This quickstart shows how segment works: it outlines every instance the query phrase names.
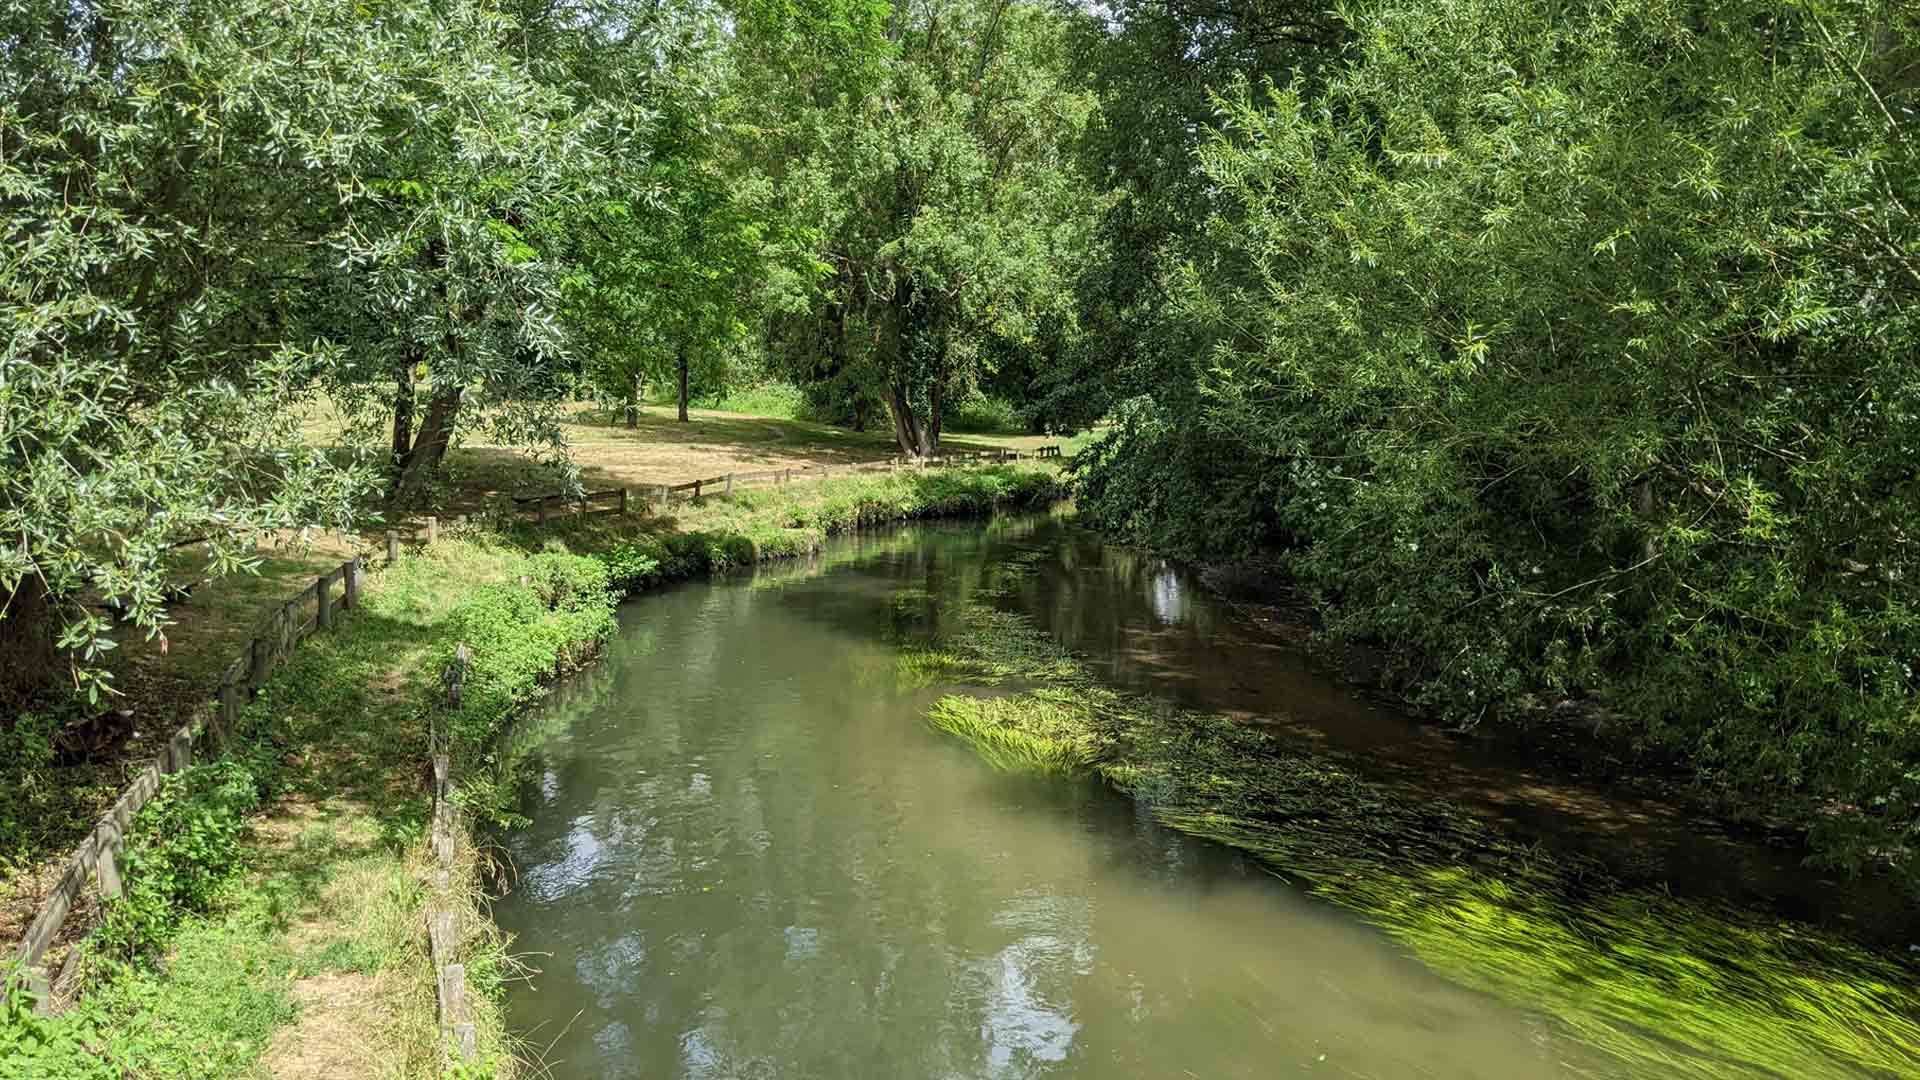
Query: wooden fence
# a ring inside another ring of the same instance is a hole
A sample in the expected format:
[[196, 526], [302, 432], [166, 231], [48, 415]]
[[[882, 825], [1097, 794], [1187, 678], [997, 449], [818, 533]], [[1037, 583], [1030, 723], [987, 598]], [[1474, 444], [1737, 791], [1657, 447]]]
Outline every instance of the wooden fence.
[[[477, 1035], [464, 965], [456, 959], [461, 938], [460, 915], [465, 906], [456, 899], [454, 876], [459, 832], [458, 811], [451, 798], [452, 785], [451, 762], [445, 727], [436, 714], [430, 724], [433, 788], [430, 844], [434, 861], [434, 892], [424, 912], [430, 957], [435, 974], [437, 1014], [443, 1067], [474, 1062], [478, 1057]], [[462, 643], [444, 677], [450, 709], [459, 709], [470, 655]]]
[[[26, 983], [38, 995], [43, 1013], [71, 998], [80, 950], [71, 948], [58, 972], [50, 975], [41, 963], [90, 881], [102, 901], [121, 897], [125, 886], [116, 860], [135, 815], [158, 790], [162, 776], [183, 770], [195, 760], [197, 742], [205, 753], [217, 753], [232, 735], [242, 708], [307, 637], [333, 626], [338, 612], [358, 608], [361, 583], [368, 568], [364, 557], [356, 556], [315, 579], [315, 583], [281, 603], [260, 626], [240, 655], [225, 667], [215, 699], [197, 708], [192, 719], [173, 732], [156, 757], [141, 770], [70, 857], [64, 871], [19, 942], [16, 957]], [[400, 533], [391, 531], [386, 534], [389, 560], [399, 558]], [[429, 543], [438, 536], [438, 521], [429, 517], [424, 532]]]
[[785, 485], [798, 480], [824, 480], [830, 476], [854, 473], [999, 463], [1023, 459], [1060, 458], [1061, 448], [1053, 445], [1028, 453], [1006, 450], [960, 452], [921, 458], [895, 457], [879, 461], [837, 466], [819, 466], [730, 473], [668, 485], [653, 485], [636, 489], [624, 488], [585, 492], [578, 496], [555, 494], [515, 498], [519, 511], [536, 513], [538, 523], [545, 523], [558, 509], [579, 516], [601, 513], [627, 512], [637, 492], [643, 494], [649, 507], [663, 507], [675, 499], [697, 501], [709, 496], [730, 495], [738, 488]]

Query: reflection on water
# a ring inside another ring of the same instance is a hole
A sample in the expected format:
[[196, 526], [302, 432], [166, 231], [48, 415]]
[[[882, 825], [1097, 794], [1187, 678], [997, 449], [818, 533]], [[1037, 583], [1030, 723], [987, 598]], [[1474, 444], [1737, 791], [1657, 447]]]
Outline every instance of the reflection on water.
[[[895, 673], [893, 594], [905, 586], [956, 597], [982, 579], [990, 553], [1038, 540], [1006, 533], [935, 532], [821, 576], [690, 586], [630, 604], [606, 660], [562, 699], [527, 792], [531, 826], [505, 839], [520, 882], [495, 913], [541, 973], [510, 1000], [515, 1028], [547, 1053], [555, 1077], [1544, 1077], [1581, 1075], [1589, 1055], [1551, 1023], [1434, 979], [1372, 931], [1298, 895], [1238, 857], [1156, 827], [1131, 803], [1095, 786], [1001, 777], [921, 721], [938, 687], [903, 692]], [[1135, 593], [1161, 625], [1191, 627], [1208, 619], [1176, 573], [1161, 567]]]

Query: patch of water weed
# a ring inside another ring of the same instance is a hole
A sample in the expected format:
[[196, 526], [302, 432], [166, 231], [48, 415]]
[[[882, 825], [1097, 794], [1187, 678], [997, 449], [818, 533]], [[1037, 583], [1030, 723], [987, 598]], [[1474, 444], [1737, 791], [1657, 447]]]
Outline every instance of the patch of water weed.
[[945, 664], [990, 684], [1014, 677], [1042, 679], [1049, 687], [1007, 697], [946, 696], [930, 712], [933, 726], [964, 739], [997, 767], [1046, 774], [1093, 772], [1139, 799], [1168, 827], [1248, 852], [1278, 875], [1382, 928], [1437, 973], [1551, 1017], [1615, 1063], [1595, 1075], [1620, 1077], [1779, 1078], [1899, 1077], [1920, 1074], [1920, 997], [1911, 972], [1897, 963], [1810, 929], [1642, 889], [1622, 889], [1594, 866], [1515, 844], [1456, 807], [1367, 780], [1328, 755], [1301, 751], [1256, 728], [1101, 687], [1054, 642], [1018, 616], [970, 607], [970, 626], [940, 643]]

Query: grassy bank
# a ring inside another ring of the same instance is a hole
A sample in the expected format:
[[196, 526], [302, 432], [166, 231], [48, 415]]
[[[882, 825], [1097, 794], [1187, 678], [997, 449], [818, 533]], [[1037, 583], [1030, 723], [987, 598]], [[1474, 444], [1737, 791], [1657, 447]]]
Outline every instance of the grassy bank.
[[1511, 843], [1463, 812], [1368, 781], [1331, 756], [1303, 750], [1253, 727], [1104, 688], [1048, 638], [1014, 615], [973, 606], [954, 632], [901, 658], [901, 677], [919, 683], [935, 675], [1031, 687], [1013, 696], [946, 696], [929, 718], [1001, 768], [1043, 774], [1094, 774], [1141, 801], [1168, 827], [1246, 851], [1278, 875], [1378, 926], [1436, 972], [1525, 1008], [1539, 1010], [1616, 1063], [1600, 1075], [1627, 1077], [1894, 1077], [1920, 1074], [1920, 993], [1910, 969], [1803, 928], [1678, 900], [1660, 892], [1620, 889], [1599, 871]]
[[[616, 515], [450, 536], [371, 575], [359, 609], [307, 642], [246, 710], [234, 754], [177, 775], [138, 818], [124, 857], [131, 889], [81, 944], [85, 990], [77, 1006], [52, 1020], [32, 1017], [19, 996], [0, 1015], [0, 1078], [429, 1076], [440, 1068], [433, 979], [422, 928], [433, 880], [425, 845], [429, 719], [438, 714], [452, 737], [460, 802], [479, 820], [511, 818], [512, 773], [500, 750], [502, 729], [561, 671], [586, 661], [613, 627], [614, 599], [673, 579], [815, 551], [828, 533], [894, 521], [1045, 505], [1063, 494], [1054, 473], [1034, 467], [844, 477], [676, 507], [670, 516]], [[497, 1005], [512, 962], [484, 916], [478, 856], [466, 842], [450, 890], [471, 912], [460, 948], [477, 1001], [485, 1075], [509, 1076], [520, 1070]], [[459, 710], [446, 709], [441, 674], [462, 642], [474, 657]]]
[[997, 510], [1039, 509], [1063, 500], [1067, 492], [1056, 471], [1041, 466], [999, 466], [940, 470], [862, 473], [779, 487], [745, 489], [727, 498], [674, 505], [661, 513], [635, 517], [606, 515], [551, 522], [543, 526], [520, 522], [510, 529], [515, 542], [527, 548], [596, 556], [607, 562], [617, 588], [632, 593], [666, 580], [813, 554], [834, 533], [926, 518], [986, 515]]

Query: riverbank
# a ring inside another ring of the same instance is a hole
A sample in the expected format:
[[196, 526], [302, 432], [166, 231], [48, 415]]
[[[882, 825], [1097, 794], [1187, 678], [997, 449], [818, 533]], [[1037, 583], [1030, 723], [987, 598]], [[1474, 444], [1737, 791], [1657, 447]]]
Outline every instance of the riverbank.
[[[997, 467], [848, 477], [677, 506], [670, 515], [616, 515], [451, 535], [370, 576], [359, 611], [304, 646], [245, 710], [241, 751], [183, 774], [138, 819], [126, 858], [129, 880], [166, 883], [107, 907], [99, 927], [83, 941], [85, 991], [76, 1007], [53, 1019], [38, 1019], [14, 1004], [0, 1018], [0, 1078], [426, 1075], [440, 1069], [433, 979], [422, 928], [432, 880], [426, 848], [428, 715], [439, 709], [453, 738], [458, 801], [475, 821], [498, 817], [512, 792], [493, 755], [502, 726], [541, 693], [554, 674], [585, 661], [610, 628], [615, 598], [690, 575], [809, 553], [829, 533], [883, 522], [1046, 505], [1065, 494], [1053, 470]], [[513, 1075], [516, 1059], [494, 1004], [512, 965], [485, 918], [467, 918], [459, 952], [479, 1008], [475, 1019], [483, 1066], [471, 1075]], [[483, 906], [478, 855], [463, 837], [454, 897], [472, 913]], [[474, 656], [459, 710], [444, 711], [441, 673], [461, 642]]]
[[1767, 916], [1620, 886], [1600, 866], [1515, 843], [1462, 809], [1366, 778], [1339, 754], [1230, 719], [1107, 688], [1026, 619], [985, 605], [992, 589], [967, 606], [944, 600], [950, 628], [901, 658], [901, 678], [922, 681], [958, 679], [998, 687], [990, 696], [949, 696], [935, 706], [929, 719], [1005, 770], [1066, 776], [1097, 776], [1127, 794], [1168, 827], [1245, 851], [1281, 877], [1379, 927], [1446, 979], [1544, 1013], [1617, 1061], [1617, 1076], [1769, 1077], [1904, 1076], [1920, 1068], [1920, 997], [1905, 959], [1879, 956], [1807, 927]]

